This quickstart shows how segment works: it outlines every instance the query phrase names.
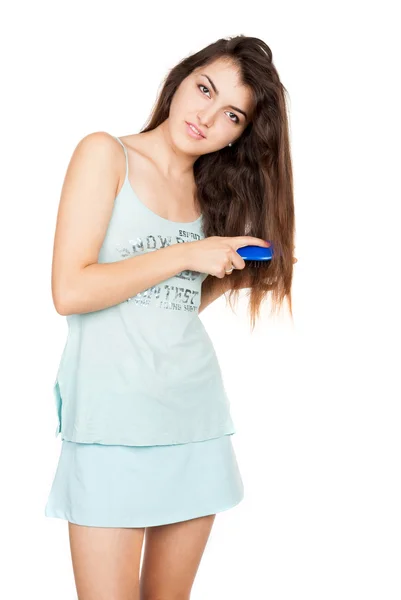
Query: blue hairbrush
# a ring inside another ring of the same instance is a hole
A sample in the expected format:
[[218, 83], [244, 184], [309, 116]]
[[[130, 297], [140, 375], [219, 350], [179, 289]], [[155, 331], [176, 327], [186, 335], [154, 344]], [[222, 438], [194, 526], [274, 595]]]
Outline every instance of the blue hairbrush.
[[235, 251], [246, 261], [246, 266], [251, 267], [259, 267], [263, 265], [268, 263], [272, 258], [274, 253], [272, 247], [273, 246], [265, 247], [254, 245], [248, 245], [239, 248]]

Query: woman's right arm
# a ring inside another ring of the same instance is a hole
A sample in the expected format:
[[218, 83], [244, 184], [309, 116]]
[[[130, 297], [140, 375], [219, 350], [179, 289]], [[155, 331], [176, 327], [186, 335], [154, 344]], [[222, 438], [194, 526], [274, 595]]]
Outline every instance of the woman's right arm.
[[68, 166], [62, 189], [57, 218], [53, 252], [51, 283], [54, 306], [59, 314], [64, 315], [90, 312], [103, 309], [119, 303], [188, 268], [184, 248], [185, 244], [175, 244], [152, 252], [111, 263], [98, 263], [98, 257], [112, 213], [114, 201], [119, 184], [119, 173], [125, 160], [119, 144], [107, 132], [96, 132], [88, 135], [81, 140], [75, 149]]

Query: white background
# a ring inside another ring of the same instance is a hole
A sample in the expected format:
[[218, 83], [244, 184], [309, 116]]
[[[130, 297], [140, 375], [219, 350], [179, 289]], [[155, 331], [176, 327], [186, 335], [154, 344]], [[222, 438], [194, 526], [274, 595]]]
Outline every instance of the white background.
[[194, 584], [191, 600], [251, 599], [307, 600], [401, 599], [400, 387], [399, 382], [400, 297], [399, 260], [400, 151], [399, 28], [394, 14], [395, 2], [168, 2], [161, 4], [126, 2], [21, 2], [8, 7], [2, 18], [2, 179], [1, 243], [2, 247], [1, 506], [2, 574], [0, 580], [0, 597], [10, 600], [32, 597], [63, 600], [76, 598], [68, 543], [67, 522], [43, 516], [62, 441], [54, 437], [56, 418], [52, 388], [67, 331], [65, 318], [57, 314], [52, 303], [50, 279], [54, 230], [62, 182], [73, 150], [81, 137], [98, 130], [121, 136], [138, 132], [148, 117], [165, 74], [180, 59], [219, 38], [241, 33], [262, 38], [272, 48], [275, 65], [289, 94], [296, 209], [296, 257], [293, 288], [294, 324], [285, 316], [269, 319], [267, 307], [255, 333], [250, 335], [244, 294], [235, 316], [222, 297], [201, 316], [215, 344], [229, 395], [237, 431], [233, 441], [245, 486], [245, 498], [236, 508], [218, 514]]

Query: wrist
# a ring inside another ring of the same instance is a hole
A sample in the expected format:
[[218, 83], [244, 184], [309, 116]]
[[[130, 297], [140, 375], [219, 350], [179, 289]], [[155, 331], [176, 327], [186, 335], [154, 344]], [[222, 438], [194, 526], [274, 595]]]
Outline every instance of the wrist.
[[170, 246], [169, 247], [174, 258], [176, 266], [179, 271], [189, 270], [193, 268], [191, 262], [191, 255], [189, 251], [188, 245], [194, 242], [183, 242], [181, 243], [177, 243]]

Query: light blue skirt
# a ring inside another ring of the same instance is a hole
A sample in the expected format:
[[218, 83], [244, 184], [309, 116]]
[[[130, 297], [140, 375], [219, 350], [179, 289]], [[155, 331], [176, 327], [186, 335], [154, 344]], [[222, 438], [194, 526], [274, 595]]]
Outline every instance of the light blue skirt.
[[57, 467], [45, 509], [45, 516], [63, 519], [80, 525], [106, 527], [147, 527], [182, 521], [212, 514], [229, 509], [239, 503], [244, 498], [244, 488], [231, 439], [231, 433], [220, 437], [192, 443], [146, 446], [108, 445], [92, 443], [86, 444], [63, 440]]

